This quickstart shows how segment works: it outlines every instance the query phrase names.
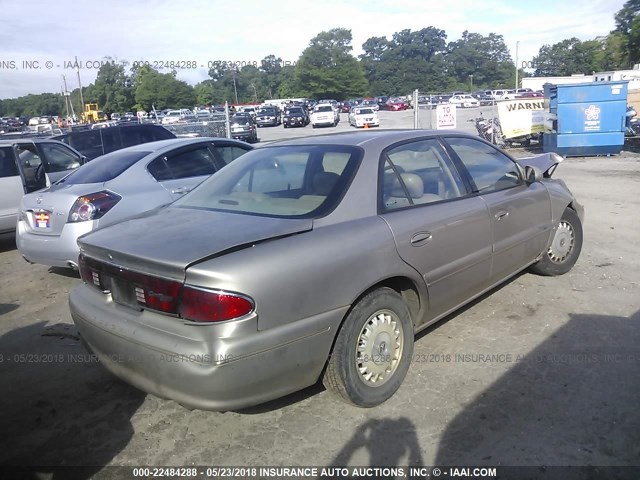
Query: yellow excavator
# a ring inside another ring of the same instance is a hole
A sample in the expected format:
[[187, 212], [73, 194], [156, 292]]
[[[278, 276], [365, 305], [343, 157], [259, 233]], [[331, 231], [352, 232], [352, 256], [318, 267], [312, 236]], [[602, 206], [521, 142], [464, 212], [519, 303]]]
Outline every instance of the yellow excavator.
[[88, 103], [84, 105], [84, 110], [81, 116], [82, 123], [96, 123], [96, 122], [108, 120], [107, 116], [104, 112], [100, 110], [97, 103]]

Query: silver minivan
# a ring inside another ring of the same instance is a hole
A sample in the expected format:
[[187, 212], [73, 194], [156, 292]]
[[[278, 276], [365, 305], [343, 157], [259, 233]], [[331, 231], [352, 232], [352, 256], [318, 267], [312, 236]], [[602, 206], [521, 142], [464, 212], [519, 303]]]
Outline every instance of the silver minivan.
[[0, 139], [0, 234], [13, 233], [16, 227], [20, 201], [24, 194], [39, 190], [62, 178], [85, 162], [85, 157], [74, 149], [56, 140], [33, 138], [14, 138], [10, 139]]

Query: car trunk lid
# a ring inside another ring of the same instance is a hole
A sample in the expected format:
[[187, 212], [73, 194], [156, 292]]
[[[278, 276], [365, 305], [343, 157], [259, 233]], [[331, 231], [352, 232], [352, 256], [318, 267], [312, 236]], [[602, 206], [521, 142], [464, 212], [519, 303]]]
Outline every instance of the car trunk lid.
[[284, 219], [179, 207], [169, 207], [144, 214], [136, 218], [95, 231], [78, 239], [81, 249], [88, 256], [107, 263], [143, 273], [182, 281], [189, 265], [221, 255], [228, 251], [248, 247], [262, 241], [312, 230], [313, 223], [311, 219]]

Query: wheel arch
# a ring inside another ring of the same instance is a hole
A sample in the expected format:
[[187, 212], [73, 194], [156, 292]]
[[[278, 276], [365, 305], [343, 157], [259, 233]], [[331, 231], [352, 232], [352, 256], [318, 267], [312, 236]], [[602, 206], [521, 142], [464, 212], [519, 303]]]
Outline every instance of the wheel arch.
[[419, 320], [424, 313], [424, 307], [429, 303], [413, 279], [407, 276], [399, 275], [381, 280], [370, 286], [360, 293], [353, 301], [350, 307], [344, 315], [335, 331], [329, 352], [319, 378], [323, 378], [325, 372], [330, 359], [333, 353], [338, 334], [343, 327], [347, 318], [355, 306], [363, 298], [371, 292], [385, 287], [393, 290], [401, 296], [407, 305], [414, 328], [419, 325]]

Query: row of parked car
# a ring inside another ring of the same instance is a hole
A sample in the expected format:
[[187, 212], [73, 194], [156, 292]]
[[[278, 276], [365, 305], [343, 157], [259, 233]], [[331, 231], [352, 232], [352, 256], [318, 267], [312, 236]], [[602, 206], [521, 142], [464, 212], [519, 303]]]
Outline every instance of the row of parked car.
[[[361, 407], [375, 407], [390, 398], [400, 387], [411, 363], [415, 334], [527, 267], [543, 275], [560, 275], [572, 269], [581, 251], [583, 209], [563, 182], [550, 178], [562, 158], [552, 153], [518, 160], [478, 137], [451, 131], [380, 130], [292, 139], [255, 149], [246, 142], [223, 138], [171, 139], [145, 142], [112, 151], [89, 161], [82, 153], [58, 139], [0, 141], [0, 196], [11, 188], [24, 194], [12, 212], [19, 250], [28, 261], [78, 269], [83, 282], [70, 293], [70, 311], [85, 346], [100, 359], [100, 364], [117, 376], [143, 390], [193, 408], [231, 410], [262, 403], [322, 381], [339, 399]], [[319, 109], [330, 124], [336, 109], [328, 103], [329, 110]], [[368, 116], [376, 112], [371, 106], [353, 107]], [[130, 138], [129, 126], [121, 126], [119, 139]]]
[[490, 105], [497, 100], [511, 100], [519, 98], [543, 98], [544, 94], [540, 91], [534, 91], [528, 88], [523, 89], [503, 90], [493, 90], [477, 91], [472, 93], [460, 92], [455, 92], [447, 94], [431, 95], [420, 95], [417, 102], [422, 105], [454, 104], [461, 107], [473, 107]]

